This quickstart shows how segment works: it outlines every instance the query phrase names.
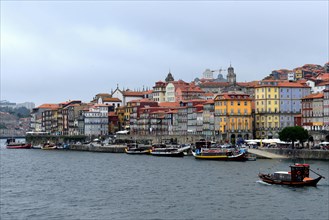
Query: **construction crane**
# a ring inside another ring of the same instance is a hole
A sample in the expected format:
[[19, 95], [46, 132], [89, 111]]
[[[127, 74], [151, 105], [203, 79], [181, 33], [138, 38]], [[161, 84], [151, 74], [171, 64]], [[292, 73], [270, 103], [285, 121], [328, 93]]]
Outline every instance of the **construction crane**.
[[226, 71], [228, 71], [226, 69], [222, 69], [222, 66], [221, 68], [217, 70], [216, 68], [216, 70], [212, 70], [212, 72], [219, 72], [221, 75], [221, 72]]

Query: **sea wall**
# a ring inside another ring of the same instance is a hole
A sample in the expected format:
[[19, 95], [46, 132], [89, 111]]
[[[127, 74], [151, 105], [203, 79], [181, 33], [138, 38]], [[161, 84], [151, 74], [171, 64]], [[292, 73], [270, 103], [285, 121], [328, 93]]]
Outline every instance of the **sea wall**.
[[282, 149], [277, 148], [269, 149], [264, 148], [260, 150], [263, 150], [272, 153], [283, 155], [285, 155], [292, 158], [306, 159], [319, 160], [329, 160], [329, 150], [315, 150], [297, 149], [288, 149], [280, 148]]
[[85, 151], [96, 152], [113, 153], [123, 153], [126, 151], [124, 150], [126, 146], [124, 145], [111, 145], [97, 146], [88, 144], [82, 145], [72, 144], [74, 145], [70, 145], [69, 149], [71, 150], [78, 151]]

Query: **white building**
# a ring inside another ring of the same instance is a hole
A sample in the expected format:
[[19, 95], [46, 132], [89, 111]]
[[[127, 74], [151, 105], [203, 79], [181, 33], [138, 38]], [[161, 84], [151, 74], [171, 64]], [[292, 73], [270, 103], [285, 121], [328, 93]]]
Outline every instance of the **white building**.
[[93, 135], [95, 136], [108, 135], [108, 106], [103, 104], [96, 104], [88, 109], [90, 110], [85, 112], [84, 113], [84, 129], [85, 135], [89, 135], [89, 136]]

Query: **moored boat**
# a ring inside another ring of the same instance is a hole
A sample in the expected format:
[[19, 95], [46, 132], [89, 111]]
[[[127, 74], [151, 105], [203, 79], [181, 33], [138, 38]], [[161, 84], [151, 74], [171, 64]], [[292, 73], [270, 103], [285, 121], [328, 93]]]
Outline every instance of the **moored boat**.
[[57, 146], [53, 144], [45, 144], [40, 148], [43, 150], [53, 150], [57, 149]]
[[152, 149], [150, 150], [150, 154], [154, 156], [174, 157], [182, 157], [184, 156], [184, 152], [190, 148], [190, 146], [186, 147], [181, 147], [183, 148], [172, 146], [168, 146], [164, 144], [154, 144], [153, 146], [152, 144]]
[[204, 148], [198, 149], [198, 148], [194, 151], [192, 151], [192, 153], [195, 158], [196, 159], [213, 160], [232, 161], [244, 161], [248, 160], [246, 151], [244, 149], [240, 149], [240, 150], [236, 152], [234, 151], [217, 148]]
[[36, 145], [32, 145], [31, 149], [32, 148], [33, 149], [41, 149], [42, 147], [42, 145], [40, 144]]
[[150, 151], [151, 147], [147, 146], [140, 146], [136, 143], [129, 143], [125, 149], [125, 152], [128, 154], [150, 154]]
[[[269, 174], [259, 173], [259, 177], [262, 181], [267, 183], [270, 184], [282, 185], [295, 186], [316, 186], [317, 184], [321, 179], [321, 178], [325, 178], [325, 177], [311, 170], [309, 164], [295, 164], [290, 166], [291, 170], [290, 172], [286, 171], [278, 171], [272, 174]], [[309, 176], [309, 172], [311, 171], [314, 173], [319, 176], [316, 178], [310, 178]]]
[[12, 142], [8, 144], [7, 144], [6, 148], [9, 149], [29, 149], [31, 148], [31, 144], [25, 143], [20, 143]]

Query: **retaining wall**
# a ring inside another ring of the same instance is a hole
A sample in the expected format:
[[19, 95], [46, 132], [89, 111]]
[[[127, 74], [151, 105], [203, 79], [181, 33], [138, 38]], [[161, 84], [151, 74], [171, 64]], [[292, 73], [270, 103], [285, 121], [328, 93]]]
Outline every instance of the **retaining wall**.
[[273, 153], [283, 155], [285, 155], [292, 158], [304, 159], [321, 160], [329, 160], [329, 150], [315, 150], [297, 149], [281, 149], [277, 148], [273, 149], [266, 149], [264, 148], [260, 150], [262, 150]]

